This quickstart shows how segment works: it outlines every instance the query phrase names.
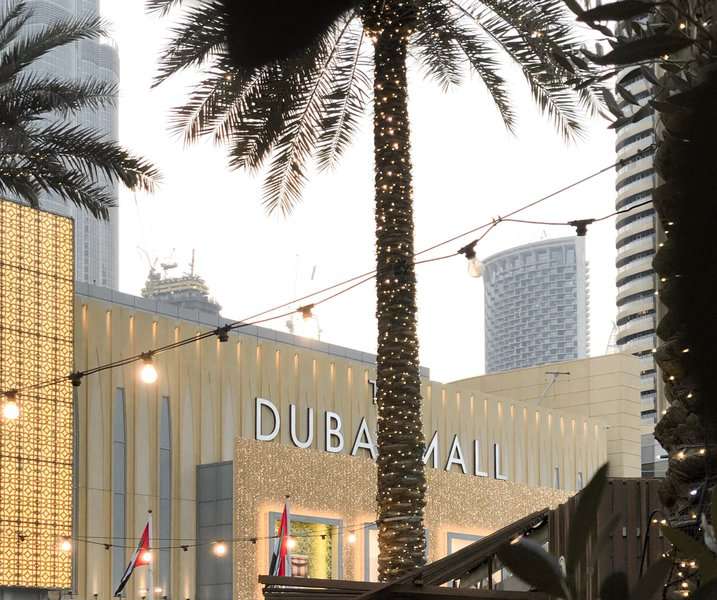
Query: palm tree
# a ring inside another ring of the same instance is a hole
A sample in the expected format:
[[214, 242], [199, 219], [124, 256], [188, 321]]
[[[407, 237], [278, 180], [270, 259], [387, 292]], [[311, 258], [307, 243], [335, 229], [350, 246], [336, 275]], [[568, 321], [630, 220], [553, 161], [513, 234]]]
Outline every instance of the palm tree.
[[101, 21], [95, 17], [61, 20], [37, 32], [22, 34], [33, 13], [24, 1], [8, 2], [0, 17], [0, 193], [14, 196], [37, 208], [42, 191], [54, 193], [101, 218], [106, 218], [115, 201], [106, 183], [120, 181], [132, 189], [151, 190], [158, 177], [156, 169], [146, 161], [131, 154], [96, 131], [70, 123], [67, 119], [83, 109], [98, 109], [116, 102], [117, 88], [107, 83], [90, 79], [72, 81], [33, 72], [33, 63], [49, 52], [80, 40], [95, 38], [105, 34]]
[[[579, 117], [582, 108], [594, 109], [597, 103], [589, 86], [574, 92], [565, 81], [585, 65], [578, 53], [578, 42], [560, 0], [331, 0], [254, 2], [234, 0], [200, 0], [187, 4], [161, 60], [158, 82], [187, 67], [202, 66], [205, 74], [186, 104], [174, 113], [174, 125], [189, 143], [208, 133], [229, 146], [232, 168], [257, 169], [269, 163], [264, 192], [267, 209], [288, 212], [300, 198], [308, 163], [315, 158], [320, 168], [332, 167], [347, 146], [371, 100], [374, 105], [378, 350], [377, 354], [378, 412], [378, 475], [379, 575], [383, 582], [394, 579], [425, 562], [423, 518], [425, 489], [415, 290], [411, 162], [407, 84], [407, 65], [409, 54], [446, 89], [460, 82], [468, 66], [483, 80], [508, 130], [514, 129], [515, 118], [500, 69], [501, 52], [519, 66], [540, 108], [547, 113], [566, 138], [580, 133]], [[149, 0], [150, 9], [165, 14], [184, 0]]]

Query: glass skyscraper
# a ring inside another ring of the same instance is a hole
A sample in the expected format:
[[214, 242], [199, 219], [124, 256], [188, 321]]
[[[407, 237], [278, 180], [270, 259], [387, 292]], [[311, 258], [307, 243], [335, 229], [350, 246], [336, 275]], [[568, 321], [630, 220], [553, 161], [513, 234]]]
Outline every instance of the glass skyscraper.
[[[116, 289], [118, 285], [118, 218], [116, 209], [111, 209], [109, 221], [99, 221], [86, 212], [52, 194], [42, 194], [40, 208], [75, 219], [75, 238], [76, 280]], [[84, 40], [61, 48], [42, 57], [33, 64], [34, 72], [71, 80], [94, 79], [117, 84], [119, 80], [119, 58], [117, 49], [105, 40]], [[61, 19], [99, 14], [99, 0], [27, 0], [27, 6], [33, 11], [24, 31], [30, 33]], [[118, 140], [118, 112], [116, 105], [92, 111], [86, 110], [73, 117], [73, 123], [104, 133], [109, 139]], [[14, 2], [10, 0], [0, 0], [3, 11]], [[114, 188], [113, 193], [118, 199], [118, 190]]]
[[485, 367], [487, 373], [530, 367], [546, 363], [571, 360], [587, 357], [589, 344], [589, 269], [585, 255], [585, 237], [572, 236], [533, 243], [500, 252], [484, 261], [485, 316]]

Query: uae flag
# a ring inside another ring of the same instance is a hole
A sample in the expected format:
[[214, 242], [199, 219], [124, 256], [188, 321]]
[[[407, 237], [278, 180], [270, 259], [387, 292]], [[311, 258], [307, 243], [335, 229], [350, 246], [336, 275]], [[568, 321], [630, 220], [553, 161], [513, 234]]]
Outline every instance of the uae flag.
[[285, 576], [290, 575], [287, 571], [287, 567], [289, 532], [289, 515], [288, 506], [285, 504], [280, 523], [278, 534], [275, 540], [271, 561], [269, 573], [272, 576]]
[[129, 563], [113, 596], [118, 598], [128, 582], [135, 569], [144, 566], [151, 565], [152, 557], [150, 547], [151, 515], [141, 535], [138, 545]]

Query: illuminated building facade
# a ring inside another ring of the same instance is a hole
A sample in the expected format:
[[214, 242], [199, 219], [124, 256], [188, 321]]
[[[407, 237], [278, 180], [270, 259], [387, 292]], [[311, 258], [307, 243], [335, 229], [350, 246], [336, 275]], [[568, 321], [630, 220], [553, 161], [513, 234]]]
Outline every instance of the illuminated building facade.
[[[71, 372], [73, 361], [73, 232], [71, 220], [5, 201], [0, 201], [0, 390], [19, 390], [17, 394], [4, 397], [0, 431], [0, 596], [10, 599], [27, 597], [28, 590], [68, 589], [71, 585], [71, 553], [61, 551], [60, 544], [72, 535], [73, 463], [73, 404], [71, 383], [67, 380], [33, 389], [37, 384]], [[14, 411], [8, 411], [8, 403], [13, 403]]]
[[[76, 546], [75, 590], [81, 598], [109, 597], [136, 542], [149, 509], [153, 509], [156, 537], [173, 541], [158, 544], [154, 575], [155, 597], [221, 600], [254, 595], [257, 573], [266, 569], [269, 547], [267, 540], [280, 512], [284, 496], [290, 493], [298, 546], [292, 564], [298, 574], [369, 578], [375, 569], [375, 530], [370, 524], [374, 496], [375, 409], [374, 398], [375, 363], [372, 355], [259, 327], [247, 327], [231, 334], [225, 344], [213, 337], [154, 358], [160, 378], [152, 387], [138, 381], [136, 364], [87, 377], [78, 391], [79, 489], [77, 536], [88, 541]], [[427, 369], [422, 369], [427, 467], [434, 490], [426, 522], [431, 560], [535, 509], [559, 502], [584, 484], [606, 458], [615, 459], [614, 476], [631, 475], [639, 465], [623, 464], [617, 459], [618, 437], [632, 434], [618, 428], [607, 429], [608, 419], [575, 407], [544, 406], [513, 400], [517, 393], [485, 393], [475, 381], [446, 384], [431, 381]], [[76, 298], [76, 368], [84, 369], [217, 328], [227, 321], [167, 304], [78, 283]], [[580, 383], [588, 389], [610, 383], [619, 420], [639, 419], [636, 358], [614, 355], [593, 367], [594, 377]], [[146, 574], [138, 570], [126, 591], [128, 599], [148, 595]], [[457, 494], [473, 494], [475, 511], [460, 513], [449, 498]], [[229, 540], [228, 553], [220, 558], [212, 553], [212, 541]], [[316, 502], [322, 485], [330, 487], [324, 502]], [[482, 510], [488, 501], [502, 507], [499, 511]], [[319, 531], [334, 526], [336, 539]], [[575, 404], [591, 403], [580, 395]]]

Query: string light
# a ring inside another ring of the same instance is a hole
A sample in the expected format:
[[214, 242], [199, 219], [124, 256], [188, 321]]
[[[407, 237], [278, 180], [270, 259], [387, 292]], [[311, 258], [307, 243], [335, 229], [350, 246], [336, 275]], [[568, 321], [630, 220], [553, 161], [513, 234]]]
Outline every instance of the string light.
[[[239, 321], [226, 325], [212, 331], [178, 341], [136, 356], [101, 365], [82, 371], [77, 371], [67, 375], [60, 375], [53, 379], [33, 384], [15, 392], [41, 389], [55, 385], [59, 382], [69, 380], [75, 388], [80, 386], [84, 377], [142, 360], [147, 355], [153, 356], [216, 335], [221, 342], [228, 341], [228, 332], [242, 328], [284, 318], [293, 315], [297, 311], [292, 311], [258, 320], [254, 320], [298, 302], [341, 287], [358, 280], [362, 283], [371, 280], [376, 272], [371, 271], [311, 293], [305, 296], [277, 306]], [[478, 231], [494, 227], [501, 222], [518, 222], [530, 224], [544, 224], [539, 221], [516, 221], [511, 217], [570, 190], [621, 165], [625, 162], [651, 152], [655, 148], [654, 144], [637, 151], [633, 156], [620, 160], [602, 168], [547, 195], [530, 202], [497, 219], [461, 233], [418, 252], [413, 256], [419, 256]], [[632, 211], [644, 205], [653, 204], [651, 200], [594, 219], [595, 223], [623, 213]], [[354, 286], [315, 303], [315, 305], [338, 296]], [[7, 396], [12, 390], [0, 391], [0, 395]], [[392, 149], [398, 150], [400, 146], [397, 142], [392, 144]], [[569, 223], [550, 223], [554, 225], [569, 225]]]
[[291, 550], [295, 549], [297, 545], [297, 541], [292, 537], [290, 537], [287, 541], [287, 547], [290, 551]]
[[153, 558], [152, 556], [152, 552], [149, 550], [145, 550], [141, 555], [141, 559], [143, 563], [151, 563]]
[[464, 255], [468, 262], [468, 272], [471, 277], [478, 278], [482, 276], [483, 272], [483, 265], [477, 256], [475, 249], [477, 242], [477, 240], [465, 246], [458, 251], [458, 254]]
[[226, 556], [227, 552], [227, 545], [223, 541], [219, 541], [213, 544], [212, 550], [215, 556], [220, 557], [220, 558]]
[[60, 540], [59, 544], [59, 548], [60, 552], [65, 553], [70, 553], [72, 550], [72, 544], [70, 539], [66, 537], [62, 537]]
[[150, 385], [156, 383], [158, 377], [158, 373], [153, 362], [152, 353], [147, 353], [142, 356], [143, 364], [140, 370], [140, 378], [143, 383]]
[[347, 540], [349, 544], [355, 544], [357, 540], [357, 537], [355, 533], [351, 532], [347, 537]]
[[13, 391], [5, 392], [2, 408], [2, 416], [7, 421], [14, 421], [18, 419], [20, 415], [20, 409], [17, 400], [17, 393]]

